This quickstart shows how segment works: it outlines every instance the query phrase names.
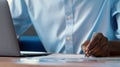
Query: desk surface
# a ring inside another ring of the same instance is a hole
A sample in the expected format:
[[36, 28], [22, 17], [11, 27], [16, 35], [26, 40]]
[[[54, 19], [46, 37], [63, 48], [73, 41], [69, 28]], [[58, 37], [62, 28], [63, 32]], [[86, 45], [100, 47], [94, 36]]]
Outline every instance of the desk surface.
[[74, 55], [58, 54], [55, 54], [48, 56], [32, 57], [0, 57], [0, 67], [78, 67], [82, 66], [87, 67], [109, 67], [116, 66], [114, 67], [118, 66], [116, 67], [120, 66], [120, 58], [118, 57], [113, 57], [109, 58], [111, 57], [101, 58], [91, 58], [93, 57], [89, 58], [83, 56], [85, 55]]

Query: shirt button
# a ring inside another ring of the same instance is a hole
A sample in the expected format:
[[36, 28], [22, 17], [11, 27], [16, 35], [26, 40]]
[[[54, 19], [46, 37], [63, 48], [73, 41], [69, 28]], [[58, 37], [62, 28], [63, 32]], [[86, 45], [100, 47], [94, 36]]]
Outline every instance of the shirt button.
[[67, 16], [68, 21], [70, 18], [71, 20], [71, 16]]
[[67, 41], [71, 40], [71, 39], [68, 35], [66, 38]]

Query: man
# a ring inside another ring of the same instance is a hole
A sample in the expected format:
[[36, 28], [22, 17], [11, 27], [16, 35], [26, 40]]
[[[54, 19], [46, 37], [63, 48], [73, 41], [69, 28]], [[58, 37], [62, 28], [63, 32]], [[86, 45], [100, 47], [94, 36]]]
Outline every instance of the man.
[[[119, 4], [118, 4], [120, 0], [11, 0], [11, 2], [9, 3], [12, 16], [14, 22], [17, 35], [19, 35], [19, 36], [25, 31], [33, 24], [34, 27], [39, 37], [45, 48], [48, 52], [61, 53], [68, 53], [77, 54], [82, 53], [81, 48], [82, 44], [87, 40], [89, 40], [94, 32], [100, 32], [104, 34], [109, 40], [112, 40], [119, 39], [120, 32], [119, 30], [120, 28], [118, 23], [120, 22], [119, 18], [120, 18], [119, 14], [120, 10], [119, 8]], [[111, 22], [113, 17], [115, 18], [115, 22]]]

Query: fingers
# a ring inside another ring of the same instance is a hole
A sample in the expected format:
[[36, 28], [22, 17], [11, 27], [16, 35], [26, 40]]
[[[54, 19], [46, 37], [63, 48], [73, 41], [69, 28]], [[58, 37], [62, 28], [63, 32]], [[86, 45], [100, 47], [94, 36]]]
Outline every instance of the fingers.
[[97, 51], [102, 51], [102, 48], [108, 45], [107, 44], [108, 39], [105, 37], [103, 37], [100, 42], [96, 44], [96, 45], [93, 49], [89, 50], [89, 53], [92, 54], [99, 52]]
[[89, 56], [90, 55], [89, 51], [94, 48], [95, 50], [96, 48], [94, 47], [96, 47], [98, 43], [99, 45], [99, 40], [100, 42], [103, 37], [104, 36], [100, 33], [95, 33], [97, 34], [94, 34], [91, 40], [85, 50], [86, 55]]
[[98, 34], [94, 34], [90, 42], [85, 44], [89, 44], [88, 45], [84, 47], [84, 51], [87, 57], [92, 56], [97, 56], [95, 57], [100, 56], [98, 57], [103, 56], [108, 56], [109, 55], [108, 50], [108, 40], [105, 36], [104, 38], [104, 34], [103, 36], [102, 33], [96, 33]]
[[99, 41], [103, 38], [101, 37], [105, 37], [101, 34], [103, 33], [95, 33], [92, 38], [90, 42], [86, 48], [88, 48], [85, 50], [90, 50], [94, 48], [96, 45], [97, 43], [98, 45]]
[[108, 44], [104, 44], [105, 46], [104, 47], [96, 48], [98, 50], [91, 51], [89, 54], [89, 56], [102, 57], [108, 56], [108, 50], [107, 52], [108, 48], [107, 50], [108, 47], [106, 45]]
[[85, 43], [81, 46], [84, 47], [88, 46], [89, 40], [85, 41]]
[[86, 52], [85, 48], [86, 50], [86, 46], [88, 46], [89, 40], [85, 41], [86, 42], [82, 45], [82, 49], [84, 53], [85, 55], [86, 53], [84, 52]]

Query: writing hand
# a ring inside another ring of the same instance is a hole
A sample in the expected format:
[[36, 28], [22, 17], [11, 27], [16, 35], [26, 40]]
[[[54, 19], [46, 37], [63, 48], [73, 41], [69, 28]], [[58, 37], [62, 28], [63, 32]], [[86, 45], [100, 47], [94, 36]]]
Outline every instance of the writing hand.
[[108, 39], [101, 33], [95, 33], [90, 41], [86, 41], [83, 45], [82, 47], [83, 51], [87, 57], [91, 56], [96, 57], [105, 57], [109, 56], [109, 52]]

